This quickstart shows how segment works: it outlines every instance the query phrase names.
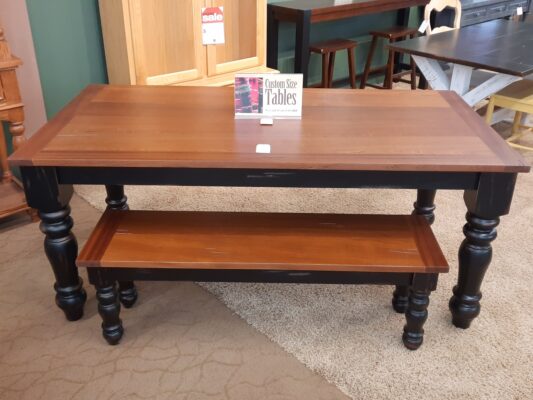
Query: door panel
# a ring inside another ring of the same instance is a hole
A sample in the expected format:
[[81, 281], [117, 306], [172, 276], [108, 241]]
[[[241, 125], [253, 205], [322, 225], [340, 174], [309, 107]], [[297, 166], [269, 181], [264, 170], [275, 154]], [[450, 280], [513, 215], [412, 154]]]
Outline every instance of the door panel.
[[266, 0], [251, 1], [247, 0], [209, 0], [208, 5], [213, 6], [224, 6], [225, 34], [225, 44], [207, 46], [208, 62], [208, 75], [215, 75], [261, 65], [264, 61], [264, 47], [266, 23]]
[[201, 8], [204, 4], [204, 0], [129, 0], [131, 25], [137, 84], [169, 84], [201, 78], [206, 74], [206, 50], [201, 41]]

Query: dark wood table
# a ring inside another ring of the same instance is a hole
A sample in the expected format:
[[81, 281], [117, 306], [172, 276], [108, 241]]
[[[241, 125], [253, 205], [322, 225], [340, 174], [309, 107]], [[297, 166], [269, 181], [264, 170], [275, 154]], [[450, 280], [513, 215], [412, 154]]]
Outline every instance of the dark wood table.
[[340, 2], [332, 0], [293, 0], [274, 4], [268, 4], [267, 15], [267, 66], [274, 69], [278, 69], [278, 45], [279, 25], [280, 21], [290, 22], [296, 24], [295, 57], [294, 73], [303, 73], [304, 79], [304, 86], [307, 86], [308, 76], [309, 53], [311, 24], [321, 22], [344, 19], [357, 16], [366, 15], [390, 11], [398, 10], [397, 25], [408, 26], [410, 7], [426, 5], [430, 0], [357, 0]]
[[[393, 43], [388, 46], [397, 52], [411, 54], [431, 87], [436, 90], [453, 90], [463, 97], [466, 103], [472, 106], [487, 97], [512, 83], [533, 73], [533, 24], [529, 18], [524, 22], [497, 20], [487, 22], [433, 35]], [[482, 69], [496, 73], [486, 81], [471, 89], [471, 79], [473, 69]], [[439, 61], [453, 64], [453, 71], [451, 79], [446, 75]]]
[[[414, 189], [418, 190], [414, 214], [433, 222], [436, 189], [463, 190], [467, 210], [464, 241], [459, 250], [459, 276], [450, 304], [454, 325], [467, 329], [480, 310], [481, 282], [490, 263], [499, 217], [509, 212], [517, 174], [531, 170], [523, 158], [513, 150], [472, 110], [454, 92], [420, 91], [366, 91], [315, 89], [304, 90], [303, 120], [276, 120], [273, 126], [261, 126], [257, 120], [234, 120], [233, 90], [229, 88], [122, 86], [90, 86], [10, 157], [11, 164], [20, 167], [29, 204], [39, 211], [45, 236], [45, 250], [55, 275], [56, 302], [69, 320], [81, 319], [86, 295], [75, 264], [78, 251], [69, 205], [74, 184], [106, 185], [109, 212], [128, 209], [122, 185], [167, 185], [320, 188], [379, 188]], [[88, 267], [136, 264], [131, 258], [139, 248], [131, 243], [142, 243], [134, 231], [156, 219], [144, 214], [135, 215], [125, 228], [120, 230], [120, 219], [113, 214], [101, 220], [115, 228], [97, 227], [85, 250], [83, 265]], [[217, 270], [217, 262], [211, 262], [211, 270], [188, 270], [180, 279], [282, 282], [354, 282], [356, 278], [330, 266], [326, 260], [308, 271], [275, 269], [276, 262], [235, 272]], [[120, 283], [120, 297], [124, 304], [132, 304], [136, 291], [128, 278], [141, 278], [150, 274], [156, 279], [167, 278], [169, 260], [154, 260], [168, 268], [162, 270], [122, 269], [114, 275]], [[119, 322], [112, 285], [99, 287], [98, 295], [108, 340], [116, 342]], [[187, 225], [187, 217], [162, 218], [159, 236], [183, 222], [191, 235], [198, 238], [194, 230], [211, 219], [228, 219], [219, 215]], [[413, 302], [412, 323], [419, 328], [425, 319], [426, 295]], [[424, 263], [411, 271], [430, 271], [444, 261], [426, 261], [437, 254], [434, 246], [424, 257]], [[111, 255], [104, 252], [113, 229], [136, 237], [122, 236]], [[404, 280], [396, 266], [376, 265], [376, 270]], [[148, 254], [153, 257], [166, 253], [176, 253], [162, 243]], [[271, 154], [256, 154], [256, 144], [271, 144]], [[241, 232], [250, 232], [255, 223], [240, 219]], [[271, 229], [289, 229], [289, 225], [278, 217]], [[350, 222], [355, 226], [368, 225], [368, 215]], [[406, 295], [407, 285], [397, 287], [396, 298]], [[371, 273], [357, 279], [367, 283], [378, 276]], [[312, 224], [333, 226], [314, 215]], [[211, 259], [221, 260], [219, 254], [200, 245], [202, 249], [211, 251]], [[387, 257], [395, 259], [410, 252], [396, 252]], [[241, 254], [241, 265], [255, 255]], [[280, 249], [281, 254], [293, 257], [288, 249]], [[310, 260], [300, 259], [299, 269]], [[323, 240], [313, 236], [318, 247]], [[406, 225], [399, 219], [394, 226]]]

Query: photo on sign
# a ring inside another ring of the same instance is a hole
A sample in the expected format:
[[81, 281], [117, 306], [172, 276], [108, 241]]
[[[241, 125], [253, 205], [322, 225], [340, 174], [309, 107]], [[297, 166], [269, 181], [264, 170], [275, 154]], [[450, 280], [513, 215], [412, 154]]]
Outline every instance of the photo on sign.
[[235, 118], [239, 119], [244, 118], [260, 118], [264, 117], [281, 118], [301, 118], [302, 111], [303, 89], [303, 78], [301, 74], [237, 74], [235, 78], [234, 100], [235, 112]]

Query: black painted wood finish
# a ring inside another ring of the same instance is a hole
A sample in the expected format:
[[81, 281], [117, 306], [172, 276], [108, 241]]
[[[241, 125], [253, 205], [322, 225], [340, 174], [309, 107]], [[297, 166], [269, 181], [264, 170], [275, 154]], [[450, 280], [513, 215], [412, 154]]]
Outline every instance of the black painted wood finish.
[[124, 331], [120, 317], [120, 303], [115, 281], [109, 279], [97, 269], [90, 268], [88, 271], [90, 281], [94, 283], [96, 290], [96, 297], [98, 301], [98, 311], [102, 319], [102, 334], [106, 341], [111, 345], [117, 345], [123, 336]]
[[492, 258], [492, 248], [491, 243], [497, 236], [496, 228], [499, 223], [499, 216], [508, 215], [516, 181], [516, 175], [500, 174], [482, 174], [477, 191], [465, 191], [464, 198], [468, 211], [466, 215], [467, 222], [463, 230], [465, 238], [459, 250], [459, 269], [458, 282], [453, 291], [453, 295], [449, 303], [449, 307], [452, 313], [452, 321], [455, 326], [465, 329], [469, 327], [471, 322], [480, 314], [481, 284]]
[[423, 344], [424, 331], [423, 327], [428, 317], [429, 295], [436, 287], [438, 278], [438, 274], [414, 274], [413, 281], [409, 293], [409, 300], [407, 309], [405, 313], [406, 319], [406, 323], [402, 339], [405, 346], [411, 350], [416, 350]]
[[[108, 208], [115, 210], [129, 210], [129, 207], [127, 203], [127, 198], [124, 193], [124, 189], [123, 185], [105, 185], [107, 194], [106, 201]], [[119, 299], [123, 306], [130, 309], [136, 302], [138, 295], [134, 282], [130, 281], [119, 281]]]
[[[417, 199], [414, 205], [413, 214], [422, 215], [426, 218], [430, 225], [433, 224], [435, 218], [434, 211], [436, 207], [434, 201], [436, 194], [436, 190], [431, 190], [419, 189], [417, 192]], [[405, 313], [408, 307], [409, 301], [409, 286], [397, 285], [393, 293], [392, 305], [395, 311], [399, 313]]]
[[69, 202], [73, 194], [73, 186], [59, 184], [55, 168], [31, 168], [21, 171], [28, 203], [33, 208], [37, 209], [41, 220], [40, 229], [45, 235], [44, 246], [45, 252], [54, 272], [56, 281], [54, 287], [56, 294], [56, 305], [63, 310], [67, 319], [71, 321], [79, 320], [83, 315], [83, 307], [86, 300], [86, 293], [82, 286], [82, 280], [79, 276], [75, 263], [78, 251], [78, 246], [76, 238], [72, 232], [73, 221], [70, 215]]
[[501, 20], [495, 20], [429, 36], [420, 37], [390, 44], [389, 48], [399, 52], [411, 54], [492, 71], [507, 74], [524, 77], [533, 73], [533, 24], [529, 23]]

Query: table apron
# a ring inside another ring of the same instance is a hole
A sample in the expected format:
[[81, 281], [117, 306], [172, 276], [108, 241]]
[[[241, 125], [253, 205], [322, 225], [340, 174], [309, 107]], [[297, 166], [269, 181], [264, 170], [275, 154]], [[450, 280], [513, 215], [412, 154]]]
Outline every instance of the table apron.
[[[123, 280], [174, 281], [229, 282], [289, 283], [326, 284], [378, 284], [411, 285], [414, 273], [368, 272], [346, 272], [324, 271], [291, 271], [269, 270], [230, 270], [204, 269], [142, 268], [96, 268], [88, 268], [89, 281], [94, 284], [99, 270], [103, 270], [108, 278], [119, 281]], [[436, 287], [436, 280], [434, 286]]]
[[377, 188], [422, 189], [435, 190], [440, 189], [473, 190], [477, 189], [480, 173], [474, 172], [429, 172], [407, 171], [356, 171], [308, 170], [230, 169], [140, 168], [130, 168], [56, 167], [56, 173], [59, 184], [69, 185], [74, 184], [113, 185], [158, 185], [181, 186], [258, 187], [330, 188]]

